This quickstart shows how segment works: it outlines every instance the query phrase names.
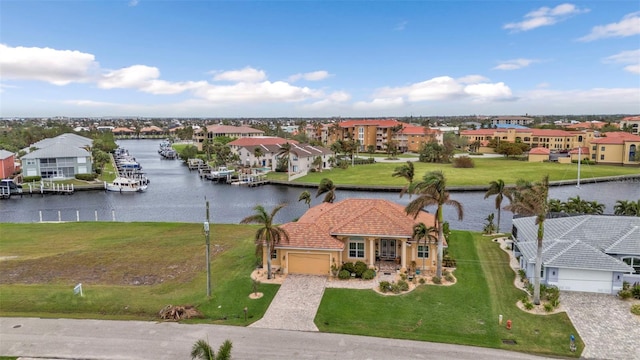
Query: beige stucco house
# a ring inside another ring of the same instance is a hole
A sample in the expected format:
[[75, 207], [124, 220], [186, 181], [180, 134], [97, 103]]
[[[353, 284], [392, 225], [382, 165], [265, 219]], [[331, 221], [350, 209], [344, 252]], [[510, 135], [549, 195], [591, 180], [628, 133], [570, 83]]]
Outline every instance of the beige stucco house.
[[[309, 209], [298, 221], [280, 225], [289, 234], [289, 240], [277, 244], [271, 257], [273, 266], [279, 268], [282, 273], [301, 274], [330, 275], [332, 265], [338, 267], [347, 262], [363, 261], [371, 268], [379, 268], [382, 262], [394, 262], [400, 270], [406, 270], [414, 261], [416, 267], [424, 271], [435, 271], [437, 255], [437, 245], [433, 243], [426, 244], [423, 239], [419, 242], [413, 239], [413, 226], [421, 222], [428, 226], [435, 226], [435, 218], [433, 214], [422, 212], [415, 219], [405, 213], [404, 206], [383, 199], [358, 199], [352, 198], [333, 203], [323, 203]], [[266, 267], [266, 246], [262, 264]]]
[[541, 162], [548, 161], [550, 156], [550, 150], [547, 148], [541, 147], [537, 147], [530, 150], [528, 156], [528, 161], [531, 162]]

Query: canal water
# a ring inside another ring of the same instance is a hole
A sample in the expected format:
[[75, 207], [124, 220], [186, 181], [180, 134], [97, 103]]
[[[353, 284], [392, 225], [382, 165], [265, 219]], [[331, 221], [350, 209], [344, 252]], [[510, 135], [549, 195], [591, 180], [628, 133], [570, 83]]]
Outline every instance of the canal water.
[[[260, 204], [268, 210], [281, 203], [289, 204], [278, 213], [275, 222], [282, 223], [292, 221], [300, 217], [307, 209], [307, 205], [296, 200], [304, 188], [275, 185], [269, 185], [252, 188], [222, 184], [200, 179], [196, 171], [190, 171], [180, 160], [166, 160], [161, 158], [157, 151], [159, 146], [159, 140], [125, 140], [118, 143], [139, 161], [151, 182], [145, 193], [122, 193], [98, 191], [81, 191], [69, 196], [49, 195], [43, 197], [39, 195], [18, 197], [0, 201], [0, 222], [38, 222], [42, 213], [42, 221], [76, 221], [77, 217], [82, 221], [110, 221], [114, 220], [127, 222], [138, 221], [161, 222], [203, 222], [205, 218], [205, 202], [209, 200], [211, 221], [215, 223], [237, 223], [243, 218], [253, 213], [253, 207]], [[606, 205], [605, 213], [612, 213], [616, 200], [636, 200], [640, 198], [640, 181], [618, 181], [582, 185], [579, 189], [575, 186], [551, 187], [550, 197], [565, 200], [570, 197], [578, 196], [589, 201], [597, 201]], [[464, 221], [458, 221], [452, 209], [445, 207], [445, 217], [453, 229], [481, 230], [488, 214], [495, 212], [494, 197], [484, 200], [484, 192], [452, 192], [451, 197], [464, 205]], [[336, 201], [348, 198], [383, 198], [405, 205], [410, 201], [408, 196], [399, 197], [399, 193], [387, 192], [347, 191], [339, 190], [336, 194]], [[508, 231], [511, 226], [511, 213], [502, 210], [501, 230]], [[321, 203], [321, 198], [313, 199], [312, 206]], [[436, 208], [426, 208], [433, 213]], [[314, 195], [315, 189], [307, 189]]]

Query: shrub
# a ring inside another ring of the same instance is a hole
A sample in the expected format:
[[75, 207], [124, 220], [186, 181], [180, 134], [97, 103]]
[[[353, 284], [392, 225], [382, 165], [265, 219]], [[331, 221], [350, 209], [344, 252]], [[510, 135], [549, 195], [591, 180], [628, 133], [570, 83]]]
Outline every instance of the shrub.
[[401, 274], [400, 275], [401, 280], [406, 281], [407, 277], [407, 275], [403, 273]]
[[442, 282], [440, 277], [436, 276], [435, 276], [433, 277], [432, 278], [432, 282], [435, 284], [441, 284], [441, 282]]
[[461, 157], [454, 158], [452, 167], [457, 168], [474, 168], [475, 165], [473, 161], [470, 157], [466, 156], [459, 156]]
[[427, 282], [425, 280], [424, 278], [420, 278], [419, 281], [420, 284], [423, 285]]
[[368, 268], [367, 264], [362, 261], [357, 261], [354, 266], [354, 272], [356, 273], [356, 277], [362, 277], [362, 275]]
[[532, 303], [527, 300], [523, 305], [524, 306], [526, 310], [532, 310], [534, 306], [533, 303]]
[[406, 281], [402, 280], [401, 280], [396, 283], [398, 284], [396, 284], [400, 292], [401, 291], [408, 291], [409, 289], [409, 285]]
[[367, 269], [367, 270], [363, 272], [362, 277], [363, 280], [370, 280], [375, 278], [375, 271], [372, 269]]
[[384, 293], [385, 293], [391, 290], [392, 288], [391, 283], [390, 283], [387, 281], [381, 281], [379, 284], [379, 290]]
[[629, 290], [620, 290], [617, 295], [622, 299], [625, 300], [631, 298], [633, 295], [631, 291]]
[[640, 315], [640, 304], [634, 304], [631, 308], [630, 310], [632, 314], [639, 315]]
[[23, 179], [23, 183], [36, 182], [38, 182], [42, 180], [41, 176], [25, 176]]
[[635, 283], [631, 289], [632, 294], [634, 298], [639, 299], [640, 299], [640, 283]]
[[98, 174], [76, 174], [75, 177], [76, 179], [86, 181], [92, 181], [96, 179], [97, 175]]
[[445, 280], [449, 282], [454, 282], [455, 280], [454, 276], [452, 274], [448, 274], [445, 276]]
[[527, 278], [526, 273], [523, 269], [519, 269], [518, 272], [519, 275], [521, 280], [522, 281], [524, 282]]
[[349, 272], [350, 273], [355, 273], [355, 266], [353, 263], [349, 262], [342, 264], [342, 270], [345, 270]]
[[446, 269], [445, 268], [442, 272], [443, 275], [446, 276], [450, 274], [450, 272]]
[[346, 270], [341, 270], [338, 274], [338, 278], [342, 280], [346, 280], [351, 278], [351, 272], [350, 272]]
[[549, 312], [553, 311], [554, 307], [553, 305], [549, 303], [545, 303], [543, 307], [544, 307], [545, 312]]

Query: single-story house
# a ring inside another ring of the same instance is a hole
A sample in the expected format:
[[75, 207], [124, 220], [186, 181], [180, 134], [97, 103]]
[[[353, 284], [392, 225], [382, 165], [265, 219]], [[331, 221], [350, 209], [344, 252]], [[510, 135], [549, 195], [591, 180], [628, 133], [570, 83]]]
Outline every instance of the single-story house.
[[532, 149], [531, 149], [528, 154], [528, 161], [531, 162], [541, 162], [548, 161], [550, 156], [550, 150], [547, 148], [541, 147], [537, 147]]
[[[545, 219], [544, 230], [541, 283], [556, 286], [563, 291], [578, 291], [614, 294], [621, 289], [624, 281], [632, 283], [640, 282], [640, 217], [599, 215], [580, 215]], [[512, 235], [514, 242], [514, 254], [519, 260], [520, 266], [525, 272], [530, 281], [534, 280], [537, 246], [537, 235], [538, 227], [535, 223], [535, 217], [523, 217], [513, 219]]]
[[[343, 263], [350, 262], [363, 261], [371, 268], [380, 268], [381, 262], [395, 263], [400, 270], [406, 270], [411, 264], [424, 271], [435, 271], [437, 255], [437, 243], [413, 240], [413, 226], [421, 222], [428, 226], [435, 226], [435, 218], [433, 214], [422, 212], [415, 218], [406, 214], [402, 205], [381, 199], [361, 199], [351, 198], [334, 203], [323, 203], [311, 208], [295, 222], [286, 223], [280, 226], [288, 233], [289, 239], [278, 243], [271, 255], [273, 265], [280, 268], [283, 273], [302, 274], [329, 275], [332, 266], [340, 267]], [[266, 268], [266, 247], [263, 247], [263, 264]]]

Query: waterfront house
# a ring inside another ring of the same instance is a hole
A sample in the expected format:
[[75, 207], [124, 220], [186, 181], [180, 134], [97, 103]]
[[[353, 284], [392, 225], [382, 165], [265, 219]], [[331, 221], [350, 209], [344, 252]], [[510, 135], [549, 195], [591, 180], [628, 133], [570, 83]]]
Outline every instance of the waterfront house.
[[92, 173], [92, 157], [90, 149], [94, 140], [74, 134], [69, 133], [42, 140], [31, 145], [35, 150], [21, 157], [23, 173], [25, 177], [34, 176], [40, 176], [44, 179], [52, 178], [59, 179], [73, 178], [77, 174], [88, 174]]
[[[623, 280], [631, 283], [640, 282], [640, 217], [596, 215], [581, 215], [546, 219], [543, 243], [541, 283], [556, 286], [562, 291], [576, 291], [615, 294], [622, 288]], [[533, 282], [534, 278], [537, 248], [537, 235], [538, 227], [535, 223], [535, 217], [521, 217], [513, 220], [512, 234], [514, 242], [514, 254], [519, 260], [520, 268], [524, 270], [528, 279]]]
[[[421, 222], [428, 226], [435, 226], [435, 218], [433, 214], [422, 212], [415, 218], [406, 214], [402, 205], [384, 199], [361, 199], [351, 198], [334, 203], [323, 203], [311, 208], [295, 222], [286, 223], [280, 226], [289, 234], [289, 240], [277, 244], [272, 254], [272, 264], [280, 269], [282, 273], [302, 274], [329, 275], [332, 266], [339, 267], [346, 262], [364, 261], [370, 268], [380, 268], [387, 264], [399, 270], [406, 270], [413, 264], [423, 271], [435, 271], [437, 252], [437, 245], [433, 242], [427, 243], [423, 240], [413, 239], [413, 226]], [[266, 268], [266, 247], [264, 247], [263, 262]]]
[[15, 154], [12, 152], [6, 150], [0, 149], [0, 179], [6, 179], [12, 177], [15, 171]]
[[203, 129], [194, 130], [193, 139], [199, 151], [202, 151], [202, 145], [206, 138], [211, 142], [217, 137], [225, 137], [237, 139], [264, 135], [264, 131], [245, 126], [217, 125], [210, 125]]

